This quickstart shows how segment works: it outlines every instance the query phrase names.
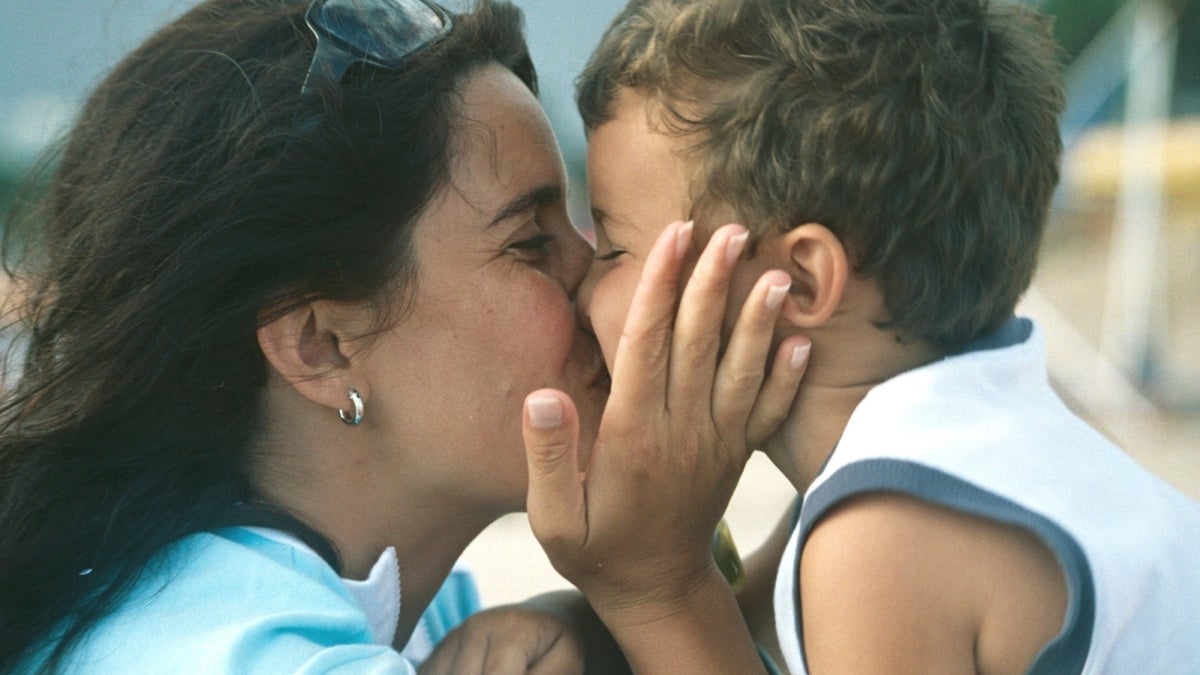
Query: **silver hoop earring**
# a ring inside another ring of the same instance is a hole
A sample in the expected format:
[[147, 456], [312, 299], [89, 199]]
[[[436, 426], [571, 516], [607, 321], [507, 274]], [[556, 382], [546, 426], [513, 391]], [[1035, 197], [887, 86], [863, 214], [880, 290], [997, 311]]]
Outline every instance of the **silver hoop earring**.
[[354, 407], [353, 415], [349, 415], [344, 410], [338, 409], [339, 418], [346, 424], [352, 426], [356, 426], [360, 424], [362, 420], [364, 411], [364, 403], [362, 398], [356, 389], [349, 389], [348, 396]]

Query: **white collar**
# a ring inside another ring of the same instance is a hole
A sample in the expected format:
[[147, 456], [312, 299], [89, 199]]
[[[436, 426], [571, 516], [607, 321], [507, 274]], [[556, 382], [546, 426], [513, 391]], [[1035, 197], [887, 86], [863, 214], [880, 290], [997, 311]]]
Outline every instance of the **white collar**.
[[[366, 617], [372, 633], [374, 643], [385, 646], [393, 646], [401, 609], [401, 584], [395, 547], [387, 547], [374, 564], [365, 580], [339, 579]], [[246, 527], [250, 530], [272, 541], [316, 554], [311, 547], [295, 536], [278, 530], [256, 527]]]

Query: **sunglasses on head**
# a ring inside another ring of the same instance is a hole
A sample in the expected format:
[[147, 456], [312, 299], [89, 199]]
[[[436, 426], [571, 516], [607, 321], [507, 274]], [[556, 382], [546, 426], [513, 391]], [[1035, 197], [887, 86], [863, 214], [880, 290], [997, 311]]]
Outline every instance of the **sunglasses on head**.
[[338, 84], [350, 66], [361, 63], [389, 70], [398, 69], [408, 57], [439, 40], [451, 30], [452, 22], [449, 14], [435, 3], [425, 0], [314, 0], [306, 13], [306, 22], [316, 38], [316, 49], [301, 91], [305, 96], [323, 84]]

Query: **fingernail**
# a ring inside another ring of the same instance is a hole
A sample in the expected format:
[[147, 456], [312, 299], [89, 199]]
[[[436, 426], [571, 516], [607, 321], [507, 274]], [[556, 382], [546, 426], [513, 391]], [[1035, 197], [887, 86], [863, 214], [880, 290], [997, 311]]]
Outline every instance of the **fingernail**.
[[689, 220], [681, 225], [678, 229], [676, 234], [677, 238], [676, 243], [676, 254], [677, 258], [681, 258], [685, 256], [691, 245], [692, 236], [694, 225], [694, 221]]
[[530, 422], [535, 429], [555, 429], [562, 425], [563, 411], [561, 401], [553, 397], [530, 398], [526, 403]]
[[726, 246], [726, 257], [727, 263], [731, 265], [737, 262], [745, 248], [749, 235], [749, 231], [745, 231], [739, 234], [731, 236], [728, 240]]
[[806, 343], [795, 346], [792, 351], [790, 364], [793, 369], [798, 369], [804, 365], [807, 360], [811, 350], [811, 343]]
[[790, 284], [785, 285], [770, 286], [766, 299], [766, 307], [770, 310], [775, 310], [780, 308], [790, 288]]

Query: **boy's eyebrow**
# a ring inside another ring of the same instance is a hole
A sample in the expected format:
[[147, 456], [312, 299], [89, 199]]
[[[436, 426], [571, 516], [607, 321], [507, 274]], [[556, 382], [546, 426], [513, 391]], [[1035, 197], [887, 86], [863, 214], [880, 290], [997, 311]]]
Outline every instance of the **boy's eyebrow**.
[[484, 229], [489, 229], [508, 219], [525, 212], [535, 207], [543, 206], [560, 202], [563, 197], [563, 186], [555, 184], [546, 184], [517, 197], [504, 206], [492, 219]]

